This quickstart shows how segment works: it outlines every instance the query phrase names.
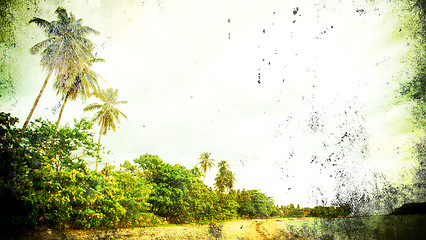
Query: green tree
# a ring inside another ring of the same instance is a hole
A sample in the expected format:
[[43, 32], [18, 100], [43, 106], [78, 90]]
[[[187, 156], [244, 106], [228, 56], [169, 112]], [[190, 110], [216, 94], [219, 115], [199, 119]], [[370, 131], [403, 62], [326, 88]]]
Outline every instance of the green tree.
[[57, 171], [68, 169], [75, 169], [79, 171], [86, 171], [86, 159], [89, 157], [95, 157], [97, 146], [93, 140], [93, 134], [91, 130], [93, 124], [85, 119], [75, 120], [73, 126], [66, 125], [56, 130], [55, 124], [46, 121], [38, 118], [36, 121], [31, 123], [26, 132], [20, 135], [26, 140], [21, 143], [21, 146], [25, 147], [28, 151], [37, 152], [51, 164], [52, 168]]
[[212, 169], [211, 168], [214, 166], [214, 159], [211, 159], [210, 157], [211, 153], [205, 152], [206, 153], [202, 153], [198, 159], [202, 161], [199, 162], [200, 167], [204, 174], [203, 182], [204, 182], [207, 171]]
[[243, 217], [251, 217], [249, 218], [258, 217], [270, 217], [274, 211], [276, 212], [274, 204], [272, 198], [268, 197], [263, 193], [258, 190], [245, 190], [241, 191], [237, 191], [237, 202], [239, 206], [238, 210], [238, 214]]
[[151, 211], [156, 215], [167, 218], [168, 221], [177, 223], [220, 220], [235, 217], [237, 208], [232, 200], [226, 201], [203, 183], [199, 178], [199, 170], [190, 170], [180, 165], [171, 165], [165, 162], [155, 155], [146, 154], [133, 161], [140, 166], [149, 184], [154, 186], [148, 200], [151, 205]]
[[154, 224], [159, 223], [158, 218], [157, 218], [148, 212], [151, 206], [148, 202], [149, 195], [152, 191], [152, 185], [148, 183], [142, 171], [136, 165], [132, 165], [127, 161], [121, 166], [124, 170], [115, 171], [111, 174], [114, 181], [118, 186], [121, 197], [118, 198], [118, 202], [126, 209], [126, 213], [123, 217], [123, 224], [126, 226], [138, 226], [146, 224]]
[[41, 65], [49, 72], [28, 116], [23, 126], [21, 132], [25, 131], [33, 113], [52, 73], [55, 71], [57, 79], [62, 79], [66, 76], [74, 76], [81, 71], [82, 67], [92, 59], [94, 58], [92, 54], [93, 44], [86, 36], [91, 33], [96, 34], [99, 32], [87, 26], [81, 26], [82, 20], [76, 20], [72, 14], [68, 15], [67, 11], [64, 8], [58, 7], [55, 12], [57, 15], [58, 20], [49, 22], [49, 21], [39, 18], [34, 18], [28, 23], [34, 23], [43, 28], [47, 34], [48, 38], [34, 45], [30, 50], [31, 54], [42, 53]]
[[105, 89], [107, 90], [102, 90], [96, 94], [96, 97], [103, 102], [102, 104], [98, 103], [91, 104], [84, 108], [84, 111], [98, 110], [94, 117], [92, 121], [96, 122], [97, 121], [100, 128], [99, 136], [98, 141], [98, 147], [96, 163], [96, 171], [97, 171], [99, 159], [100, 143], [101, 136], [106, 134], [111, 129], [115, 132], [115, 120], [120, 121], [119, 116], [122, 115], [127, 119], [126, 115], [116, 108], [114, 107], [119, 104], [127, 103], [127, 101], [118, 101], [118, 90], [114, 90], [111, 88]]
[[216, 188], [219, 192], [223, 193], [227, 191], [228, 192], [233, 188], [234, 180], [235, 182], [234, 174], [229, 169], [229, 164], [224, 160], [223, 160], [218, 163], [219, 170], [215, 179], [215, 184]]
[[143, 170], [147, 179], [153, 186], [153, 191], [150, 196], [148, 202], [152, 205], [151, 209], [153, 213], [174, 222], [182, 222], [180, 221], [190, 218], [186, 215], [190, 214], [189, 195], [190, 188], [193, 184], [195, 180], [190, 170], [187, 169], [180, 165], [171, 165], [163, 162], [158, 156], [154, 155], [146, 154], [137, 159], [134, 160]]

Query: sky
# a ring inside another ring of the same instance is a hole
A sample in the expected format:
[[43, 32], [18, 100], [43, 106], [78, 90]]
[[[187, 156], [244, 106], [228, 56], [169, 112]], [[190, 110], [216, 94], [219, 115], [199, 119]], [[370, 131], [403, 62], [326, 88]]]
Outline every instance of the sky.
[[[77, 2], [54, 0], [18, 8], [14, 13], [23, 16], [17, 20], [16, 47], [4, 50], [11, 60], [11, 73], [15, 78], [13, 95], [1, 98], [0, 108], [20, 118], [23, 123], [44, 80], [46, 73], [39, 64], [40, 56], [29, 54], [29, 48], [45, 38], [43, 31], [34, 24], [26, 24], [33, 16], [55, 21], [55, 10], [59, 5], [83, 20], [83, 24], [98, 30], [101, 34], [89, 37], [97, 46], [95, 50], [96, 56], [107, 60], [92, 67], [106, 80], [100, 86], [118, 88], [119, 98], [129, 102], [118, 107], [129, 119], [121, 121], [116, 131], [102, 137], [102, 143], [110, 153], [103, 156], [104, 161], [117, 165], [147, 153], [157, 155], [167, 163], [183, 165], [188, 168], [195, 166], [201, 153], [209, 151], [216, 162], [227, 160], [237, 180], [235, 187], [239, 189], [258, 189], [275, 199], [276, 204], [299, 203], [302, 207], [348, 201], [355, 192], [373, 192], [382, 187], [383, 181], [394, 183], [410, 180], [401, 179], [401, 174], [417, 166], [404, 153], [410, 148], [413, 137], [407, 129], [406, 121], [409, 117], [409, 106], [397, 103], [395, 95], [401, 81], [412, 73], [404, 64], [404, 58], [412, 49], [409, 38], [397, 36], [402, 15], [393, 4], [386, 1], [243, 1], [231, 0], [201, 1], [129, 0], [121, 1], [89, 0]], [[35, 111], [33, 119], [40, 117], [56, 122], [62, 100], [53, 89], [52, 78]], [[82, 111], [83, 107], [97, 100], [67, 102], [61, 124], [72, 123], [72, 119], [93, 116]], [[206, 175], [206, 183], [213, 188], [215, 168]], [[378, 180], [377, 172], [385, 176]]]

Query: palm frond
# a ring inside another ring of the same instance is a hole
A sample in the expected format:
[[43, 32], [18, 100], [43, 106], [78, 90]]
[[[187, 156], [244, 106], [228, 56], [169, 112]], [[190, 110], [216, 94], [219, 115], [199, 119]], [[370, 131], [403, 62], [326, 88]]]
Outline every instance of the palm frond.
[[128, 101], [116, 101], [115, 104], [124, 104], [128, 103]]
[[[116, 128], [115, 121], [114, 123], [113, 118], [109, 118], [108, 121], [109, 119], [108, 123], [109, 129], [107, 130], [112, 129], [114, 132]], [[106, 135], [106, 132], [105, 133]]]
[[97, 103], [93, 103], [89, 105], [84, 108], [83, 111], [90, 111], [98, 109], [103, 107], [103, 105]]
[[69, 23], [68, 13], [67, 12], [64, 8], [60, 7], [58, 7], [55, 12], [57, 14], [58, 20], [62, 23]]
[[44, 49], [50, 45], [55, 41], [58, 39], [56, 37], [52, 37], [38, 43], [29, 49], [31, 54], [35, 54], [39, 53], [42, 49]]
[[97, 112], [92, 121], [96, 122], [97, 121], [98, 121], [98, 125], [102, 125], [100, 124], [104, 125], [103, 112], [104, 111], [101, 111]]
[[[127, 120], [128, 119], [126, 115], [124, 113], [117, 109], [118, 113], [119, 113]], [[126, 102], [127, 102], [127, 101], [126, 100]]]
[[30, 23], [34, 23], [39, 26], [45, 29], [48, 29], [53, 28], [52, 22], [51, 24], [49, 21], [39, 18], [35, 17], [28, 22]]
[[80, 34], [79, 35], [85, 36], [87, 34], [91, 34], [98, 35], [100, 34], [99, 31], [96, 30], [87, 26], [83, 26], [81, 27], [76, 31]]
[[91, 60], [91, 63], [100, 63], [100, 62], [104, 63], [105, 61], [105, 59], [101, 58], [95, 58]]

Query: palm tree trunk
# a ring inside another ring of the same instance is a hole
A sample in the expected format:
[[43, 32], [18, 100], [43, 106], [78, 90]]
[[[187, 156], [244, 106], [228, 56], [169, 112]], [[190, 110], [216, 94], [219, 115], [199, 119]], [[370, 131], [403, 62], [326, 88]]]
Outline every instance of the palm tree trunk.
[[43, 92], [54, 69], [52, 68], [49, 72], [40, 91], [29, 114], [22, 128], [21, 133], [24, 133], [27, 126], [31, 118], [36, 107]]
[[100, 141], [102, 134], [102, 129], [103, 131], [102, 125], [99, 133], [98, 144], [97, 156], [96, 161], [95, 173], [96, 172], [97, 172], [99, 158], [100, 146]]
[[59, 123], [61, 119], [64, 108], [66, 103], [69, 96], [69, 91], [66, 95], [65, 99], [60, 112], [59, 116], [57, 121], [55, 130], [57, 130], [59, 125]]

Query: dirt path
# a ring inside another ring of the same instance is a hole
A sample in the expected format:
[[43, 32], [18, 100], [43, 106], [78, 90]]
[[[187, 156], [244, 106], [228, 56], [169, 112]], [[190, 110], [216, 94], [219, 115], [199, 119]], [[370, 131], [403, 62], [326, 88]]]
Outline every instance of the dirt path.
[[262, 238], [258, 238], [261, 239], [266, 239], [283, 240], [290, 239], [294, 240], [299, 239], [303, 239], [307, 240], [309, 238], [305, 238], [289, 232], [285, 231], [281, 229], [277, 226], [276, 222], [282, 220], [265, 220], [256, 224], [256, 230]]
[[276, 221], [283, 221], [283, 219], [280, 220], [270, 219], [268, 220], [239, 220], [227, 222], [199, 225], [193, 224], [177, 226], [157, 227], [112, 230], [106, 231], [77, 231], [77, 230], [62, 232], [58, 232], [47, 230], [43, 232], [37, 233], [24, 237], [20, 236], [18, 239], [65, 239], [69, 240], [92, 239], [164, 239], [188, 239], [225, 240], [229, 239], [234, 240], [251, 240], [280, 239], [307, 239], [288, 232], [284, 231], [277, 226]]
[[259, 237], [261, 237], [258, 239], [268, 239], [268, 236], [265, 234], [267, 233], [265, 227], [261, 225], [265, 225], [267, 223], [265, 222], [256, 222], [256, 232], [259, 233]]

